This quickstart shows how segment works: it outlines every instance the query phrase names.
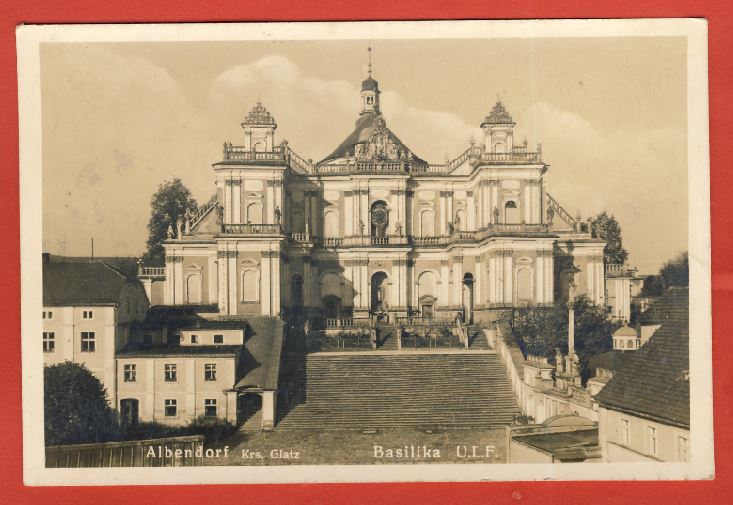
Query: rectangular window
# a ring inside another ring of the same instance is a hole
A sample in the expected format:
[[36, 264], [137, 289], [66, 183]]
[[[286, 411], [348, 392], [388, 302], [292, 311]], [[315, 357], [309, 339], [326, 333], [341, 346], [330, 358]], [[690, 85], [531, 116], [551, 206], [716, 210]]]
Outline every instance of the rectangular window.
[[125, 364], [123, 369], [124, 371], [124, 382], [136, 382], [136, 364]]
[[177, 382], [177, 364], [166, 364], [164, 370], [165, 382]]
[[81, 332], [81, 352], [95, 352], [96, 347], [95, 344], [95, 332]]
[[198, 342], [198, 336], [194, 334], [192, 334], [191, 337], [191, 343], [193, 344], [197, 344]]
[[52, 319], [53, 317], [53, 312], [51, 311], [43, 311], [42, 314], [42, 318], [45, 319]]
[[678, 459], [680, 462], [684, 462], [688, 461], [689, 457], [689, 441], [686, 437], [678, 436]]
[[204, 415], [207, 417], [217, 417], [217, 399], [205, 399], [205, 404]]
[[43, 351], [46, 353], [50, 353], [55, 351], [55, 332], [43, 332]]
[[631, 445], [630, 444], [630, 421], [626, 419], [621, 419], [621, 443], [627, 446]]
[[647, 429], [648, 439], [648, 450], [650, 454], [655, 455], [657, 454], [657, 429], [649, 425]]
[[213, 336], [213, 340], [214, 344], [223, 344], [224, 342], [224, 336], [220, 334], [216, 334]]
[[85, 319], [93, 319], [93, 311], [91, 310], [84, 310], [82, 314], [82, 318]]
[[164, 409], [165, 417], [177, 417], [177, 400], [173, 399], [165, 399]]
[[216, 364], [205, 364], [204, 373], [205, 382], [206, 381], [216, 381], [217, 379]]

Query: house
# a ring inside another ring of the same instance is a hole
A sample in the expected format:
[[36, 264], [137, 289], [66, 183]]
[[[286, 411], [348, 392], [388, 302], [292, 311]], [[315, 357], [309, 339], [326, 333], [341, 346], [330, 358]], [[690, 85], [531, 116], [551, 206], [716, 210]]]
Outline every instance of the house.
[[622, 362], [606, 385], [594, 396], [599, 405], [599, 438], [604, 462], [660, 461], [689, 462], [690, 409], [689, 402], [690, 389], [689, 380], [689, 301], [687, 288], [670, 288], [666, 294], [656, 302], [646, 319], [650, 326], [656, 326], [647, 342], [634, 352], [625, 354]]
[[143, 319], [150, 304], [142, 286], [136, 279], [125, 276], [122, 272], [102, 261], [52, 261], [44, 254], [43, 272], [42, 344], [45, 366], [68, 361], [83, 364], [99, 378], [112, 398], [116, 389], [115, 353], [127, 345], [132, 328]]

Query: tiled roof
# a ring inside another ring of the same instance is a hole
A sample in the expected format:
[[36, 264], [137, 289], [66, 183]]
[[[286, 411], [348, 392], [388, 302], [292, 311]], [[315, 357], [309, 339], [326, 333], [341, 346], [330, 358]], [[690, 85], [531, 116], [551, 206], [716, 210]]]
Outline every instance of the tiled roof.
[[623, 351], [619, 350], [613, 350], [591, 357], [589, 361], [589, 369], [594, 372], [596, 368], [600, 368], [614, 372], [622, 366], [625, 358], [638, 351], [636, 350]]
[[47, 306], [86, 305], [99, 305], [119, 303], [123, 286], [128, 283], [140, 283], [129, 279], [118, 270], [100, 260], [85, 262], [52, 262], [43, 264], [43, 304]]
[[662, 322], [661, 326], [644, 346], [628, 354], [612, 379], [595, 397], [605, 407], [656, 420], [676, 426], [689, 427], [689, 309], [688, 292], [686, 288], [671, 289], [657, 302], [656, 313]]
[[682, 303], [688, 304], [688, 288], [672, 287], [667, 290], [665, 294], [653, 302], [649, 308], [640, 315], [639, 322], [642, 325], [652, 325], [661, 324], [669, 319], [671, 313], [674, 313], [675, 307]]

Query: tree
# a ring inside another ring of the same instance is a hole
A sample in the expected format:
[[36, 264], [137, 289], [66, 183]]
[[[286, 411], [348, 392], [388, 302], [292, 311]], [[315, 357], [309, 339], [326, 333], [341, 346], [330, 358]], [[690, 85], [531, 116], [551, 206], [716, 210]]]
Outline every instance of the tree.
[[613, 215], [609, 215], [605, 210], [595, 217], [592, 221], [593, 226], [596, 231], [596, 236], [605, 240], [607, 245], [604, 248], [604, 259], [606, 264], [624, 264], [628, 257], [628, 252], [623, 246], [620, 226]]
[[672, 259], [665, 262], [660, 271], [660, 276], [662, 277], [665, 289], [674, 286], [689, 286], [689, 261], [687, 252], [684, 252]]
[[144, 257], [145, 263], [160, 264], [164, 263], [164, 250], [161, 243], [167, 238], [169, 225], [175, 232], [179, 219], [182, 223], [187, 217], [192, 218], [197, 209], [197, 205], [188, 188], [183, 185], [181, 179], [175, 178], [171, 181], [166, 181], [161, 184], [151, 200], [151, 216], [148, 225], [149, 237], [147, 241], [147, 252]]
[[[550, 358], [554, 358], [556, 348], [560, 348], [562, 353], [566, 354], [568, 350], [568, 331], [569, 313], [566, 307], [555, 307], [551, 308], [538, 308], [520, 309], [513, 321], [513, 336], [526, 353]], [[582, 295], [576, 298], [573, 305], [575, 326], [575, 349], [581, 363], [581, 376], [585, 381], [590, 375], [588, 364], [590, 358], [611, 349], [611, 334], [621, 325], [611, 321], [603, 308], [592, 303], [588, 296]]]
[[46, 445], [103, 442], [114, 436], [116, 428], [115, 416], [109, 405], [106, 391], [101, 382], [83, 365], [67, 361], [59, 364], [44, 367], [44, 419]]

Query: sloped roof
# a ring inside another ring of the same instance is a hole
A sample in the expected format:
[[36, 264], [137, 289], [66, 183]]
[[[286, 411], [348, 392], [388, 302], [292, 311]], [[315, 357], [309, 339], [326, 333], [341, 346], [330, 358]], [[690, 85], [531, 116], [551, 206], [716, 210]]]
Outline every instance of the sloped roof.
[[589, 369], [594, 370], [600, 368], [614, 372], [621, 368], [625, 358], [638, 351], [636, 350], [624, 351], [620, 350], [611, 350], [591, 357], [589, 361]]
[[644, 346], [624, 357], [623, 362], [611, 381], [594, 397], [603, 405], [610, 409], [617, 410], [675, 425], [689, 428], [689, 382], [688, 378], [689, 366], [689, 306], [687, 288], [669, 291], [658, 303], [657, 313], [664, 321], [661, 326]]
[[[367, 142], [383, 120], [382, 115], [374, 112], [368, 112], [361, 115], [356, 121], [354, 130], [330, 155], [323, 159], [320, 163], [335, 159], [353, 157], [355, 156], [355, 145]], [[412, 153], [412, 162], [426, 164], [426, 162], [418, 157], [390, 130], [386, 128], [390, 140], [400, 148], [408, 152]]]
[[282, 321], [270, 318], [258, 317], [249, 320], [251, 334], [247, 337], [238, 368], [237, 375], [239, 379], [235, 385], [236, 389], [256, 389], [273, 391], [277, 389], [280, 363], [282, 350], [284, 326]]
[[102, 261], [97, 260], [86, 262], [51, 262], [43, 264], [43, 305], [91, 305], [114, 304], [119, 303], [122, 289], [125, 284], [136, 284], [140, 286], [138, 281], [127, 278], [123, 273]]
[[680, 287], [669, 287], [665, 294], [653, 302], [649, 308], [640, 315], [639, 322], [642, 325], [652, 325], [661, 324], [667, 320], [675, 313], [676, 307], [683, 303], [688, 304], [688, 288]]

